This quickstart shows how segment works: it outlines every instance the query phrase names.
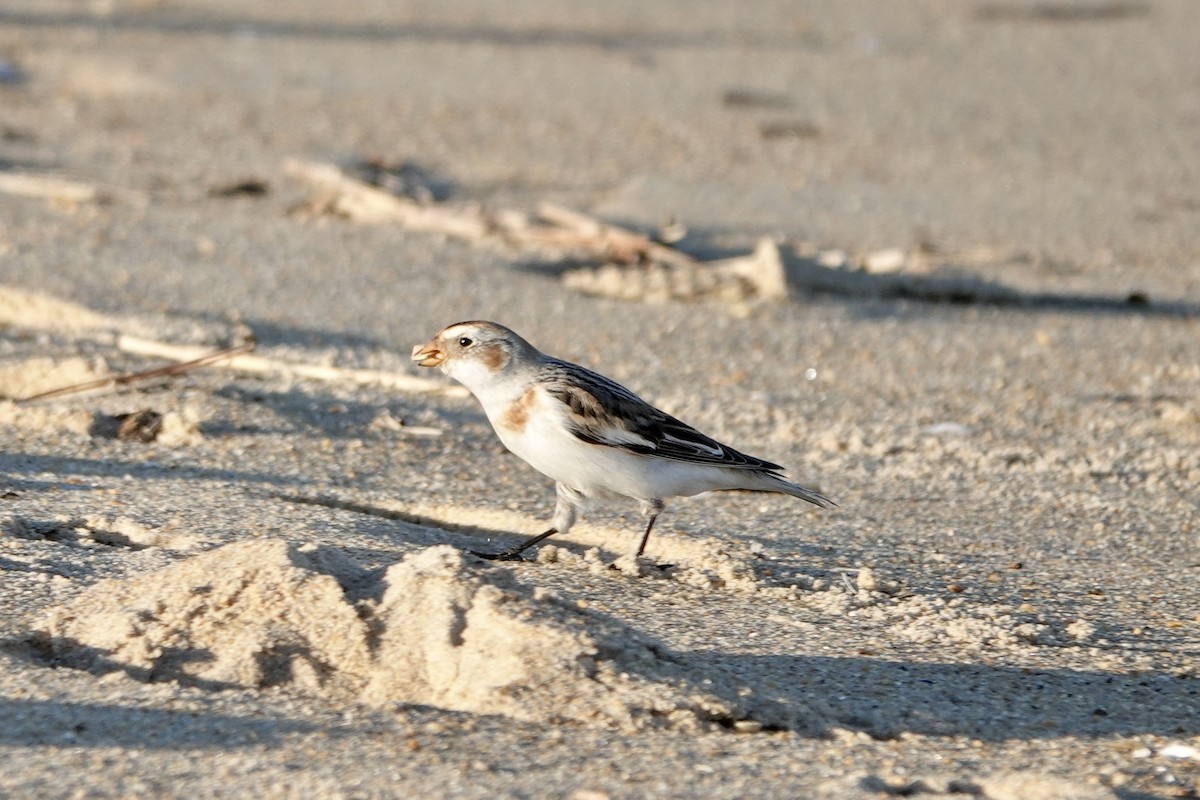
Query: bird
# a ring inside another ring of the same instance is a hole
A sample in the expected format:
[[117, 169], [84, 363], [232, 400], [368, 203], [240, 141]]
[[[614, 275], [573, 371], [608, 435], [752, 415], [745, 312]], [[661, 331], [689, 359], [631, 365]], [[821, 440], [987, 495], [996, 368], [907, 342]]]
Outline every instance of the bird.
[[587, 500], [629, 498], [636, 500], [647, 520], [634, 556], [640, 558], [667, 497], [691, 496], [710, 491], [741, 490], [785, 493], [826, 509], [837, 506], [833, 501], [782, 476], [782, 466], [741, 452], [710, 437], [650, 404], [622, 385], [580, 365], [546, 355], [510, 329], [493, 321], [458, 321], [442, 329], [427, 344], [414, 346], [411, 359], [421, 367], [437, 368], [464, 386], [478, 401], [503, 445], [539, 472], [555, 481], [556, 501], [551, 528], [499, 553], [473, 553], [491, 560], [520, 560], [522, 552], [556, 534], [567, 535]]

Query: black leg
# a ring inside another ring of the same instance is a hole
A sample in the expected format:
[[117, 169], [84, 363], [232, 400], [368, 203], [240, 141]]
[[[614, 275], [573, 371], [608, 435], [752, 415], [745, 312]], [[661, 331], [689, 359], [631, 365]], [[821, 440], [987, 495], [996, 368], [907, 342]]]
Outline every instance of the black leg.
[[643, 534], [638, 548], [634, 557], [639, 557], [642, 555], [648, 541], [649, 536], [658, 515], [656, 512], [650, 516], [646, 527]]
[[486, 553], [475, 551], [469, 551], [474, 555], [488, 560], [507, 561], [522, 560], [520, 554], [525, 550], [558, 532], [556, 528], [552, 528], [542, 533], [530, 538], [523, 542], [511, 548], [500, 553]]

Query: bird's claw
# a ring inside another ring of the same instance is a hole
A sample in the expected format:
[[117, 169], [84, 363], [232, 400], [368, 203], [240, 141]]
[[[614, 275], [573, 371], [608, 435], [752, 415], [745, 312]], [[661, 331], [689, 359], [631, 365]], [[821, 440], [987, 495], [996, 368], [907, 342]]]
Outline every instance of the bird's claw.
[[[671, 563], [648, 563], [643, 565], [659, 571], [665, 573], [672, 569], [673, 569], [678, 565]], [[621, 567], [615, 562], [608, 564], [608, 569], [614, 571], [620, 571]]]
[[534, 559], [527, 558], [520, 553], [507, 551], [499, 553], [489, 553], [471, 550], [473, 551], [467, 551], [472, 555], [486, 560], [493, 561], [526, 562], [532, 562]]

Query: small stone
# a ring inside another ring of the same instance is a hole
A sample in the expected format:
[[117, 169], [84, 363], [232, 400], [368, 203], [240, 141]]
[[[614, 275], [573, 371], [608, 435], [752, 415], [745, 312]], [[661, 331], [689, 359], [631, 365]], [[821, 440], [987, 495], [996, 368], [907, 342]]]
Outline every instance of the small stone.
[[1178, 742], [1174, 742], [1165, 746], [1158, 751], [1159, 755], [1169, 758], [1182, 759], [1200, 759], [1200, 751], [1195, 747]]
[[1077, 641], [1086, 641], [1092, 638], [1096, 631], [1095, 625], [1084, 620], [1076, 620], [1066, 626], [1066, 633]]
[[874, 570], [868, 567], [864, 567], [859, 570], [857, 578], [857, 588], [861, 591], [878, 591], [879, 585]]
[[926, 435], [944, 437], [966, 437], [972, 434], [972, 429], [963, 424], [950, 421], [944, 421], [927, 426], [921, 430], [922, 435]]
[[905, 251], [897, 246], [872, 252], [865, 256], [862, 263], [865, 271], [872, 274], [888, 274], [902, 271], [906, 265], [907, 257]]
[[163, 415], [150, 409], [145, 409], [128, 415], [123, 418], [117, 432], [117, 439], [132, 439], [146, 443], [154, 441], [162, 429]]
[[816, 261], [819, 266], [827, 268], [837, 269], [845, 267], [848, 262], [849, 258], [846, 252], [842, 250], [831, 249], [819, 251], [816, 257]]
[[395, 432], [401, 430], [404, 426], [403, 421], [394, 417], [386, 408], [377, 414], [368, 425], [368, 429], [377, 432]]
[[609, 800], [610, 795], [602, 790], [584, 789], [577, 789], [569, 796], [569, 800]]

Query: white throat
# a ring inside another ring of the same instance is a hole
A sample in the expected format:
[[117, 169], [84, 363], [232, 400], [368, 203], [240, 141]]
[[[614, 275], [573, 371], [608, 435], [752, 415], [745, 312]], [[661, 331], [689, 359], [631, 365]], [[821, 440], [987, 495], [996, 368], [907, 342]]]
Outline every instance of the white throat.
[[523, 370], [502, 369], [498, 372], [494, 372], [481, 362], [473, 360], [451, 360], [444, 363], [441, 368], [444, 373], [460, 383], [472, 393], [483, 407], [489, 419], [504, 412], [510, 404], [520, 398], [528, 386], [528, 377]]

